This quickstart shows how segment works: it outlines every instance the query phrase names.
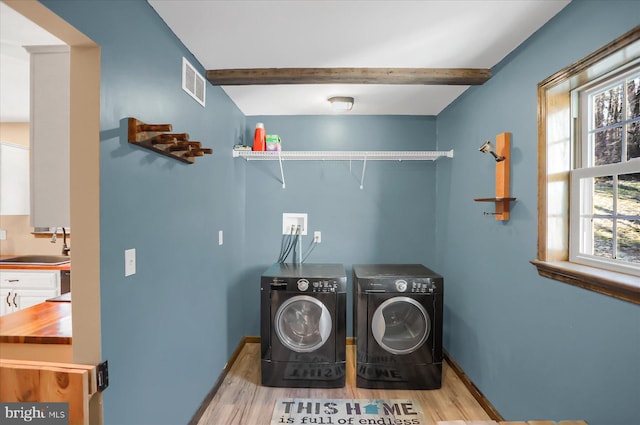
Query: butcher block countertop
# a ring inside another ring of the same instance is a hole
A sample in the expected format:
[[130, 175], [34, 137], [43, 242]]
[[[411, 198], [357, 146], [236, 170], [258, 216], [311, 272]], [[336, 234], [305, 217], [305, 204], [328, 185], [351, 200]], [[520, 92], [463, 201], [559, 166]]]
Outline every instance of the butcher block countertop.
[[72, 339], [71, 302], [44, 302], [28, 308], [9, 314], [0, 317], [0, 343], [50, 344], [61, 344], [72, 345]]

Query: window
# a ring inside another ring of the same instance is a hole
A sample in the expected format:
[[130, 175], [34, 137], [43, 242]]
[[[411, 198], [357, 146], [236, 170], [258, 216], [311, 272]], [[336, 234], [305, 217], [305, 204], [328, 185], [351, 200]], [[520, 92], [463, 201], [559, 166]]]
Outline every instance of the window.
[[570, 261], [577, 263], [633, 274], [640, 275], [640, 66], [622, 74], [607, 78], [592, 85], [572, 90], [573, 115], [579, 124], [579, 129], [574, 129], [573, 143], [576, 153], [576, 165], [570, 175]]
[[538, 258], [532, 261], [540, 275], [635, 303], [640, 305], [640, 106], [639, 102], [640, 68], [640, 25], [624, 35], [579, 61], [552, 75], [538, 84]]

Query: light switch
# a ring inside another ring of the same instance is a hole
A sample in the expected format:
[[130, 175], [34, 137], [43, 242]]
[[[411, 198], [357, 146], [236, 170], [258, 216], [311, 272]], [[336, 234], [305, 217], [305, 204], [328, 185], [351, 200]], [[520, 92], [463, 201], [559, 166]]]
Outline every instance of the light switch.
[[218, 235], [218, 245], [223, 245], [223, 230], [219, 230]]
[[0, 240], [6, 240], [7, 234], [6, 230], [2, 229], [0, 229]]
[[136, 273], [136, 250], [134, 249], [128, 249], [126, 250], [125, 251], [125, 277], [130, 276]]

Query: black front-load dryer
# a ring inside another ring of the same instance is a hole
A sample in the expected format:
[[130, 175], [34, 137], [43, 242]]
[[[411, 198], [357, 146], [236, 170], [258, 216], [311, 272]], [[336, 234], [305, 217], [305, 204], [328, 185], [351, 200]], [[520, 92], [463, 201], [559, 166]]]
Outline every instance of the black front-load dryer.
[[372, 265], [353, 265], [354, 304], [353, 309], [354, 337], [356, 341], [356, 386], [364, 388], [409, 389], [436, 389], [441, 387], [442, 361], [443, 277], [421, 264], [372, 264]]
[[261, 385], [276, 387], [336, 388], [345, 386], [346, 352], [346, 275], [344, 266], [340, 264], [282, 264], [278, 263], [266, 270], [261, 278]]

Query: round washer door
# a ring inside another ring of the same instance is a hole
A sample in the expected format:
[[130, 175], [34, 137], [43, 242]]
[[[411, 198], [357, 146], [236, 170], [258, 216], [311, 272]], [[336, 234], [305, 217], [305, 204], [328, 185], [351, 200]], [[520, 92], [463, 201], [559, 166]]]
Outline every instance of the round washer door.
[[393, 297], [383, 302], [374, 312], [372, 320], [372, 333], [377, 343], [386, 351], [393, 354], [409, 354], [421, 347], [429, 336], [431, 325], [429, 317], [424, 307], [413, 298], [405, 297]]
[[296, 352], [311, 352], [323, 346], [330, 336], [332, 327], [332, 320], [329, 312], [325, 305], [317, 299], [306, 295], [299, 295], [286, 300], [278, 309], [275, 315], [275, 331], [280, 342], [288, 348]]

